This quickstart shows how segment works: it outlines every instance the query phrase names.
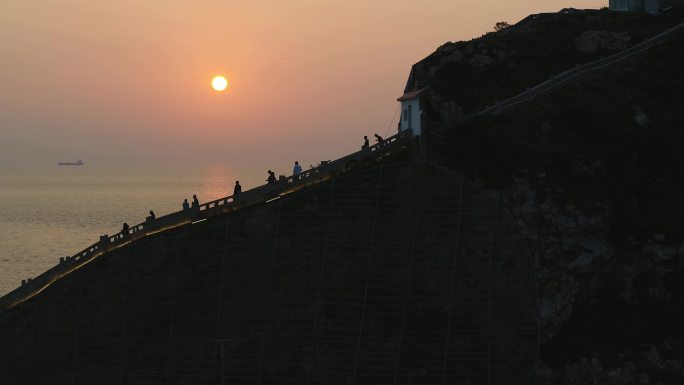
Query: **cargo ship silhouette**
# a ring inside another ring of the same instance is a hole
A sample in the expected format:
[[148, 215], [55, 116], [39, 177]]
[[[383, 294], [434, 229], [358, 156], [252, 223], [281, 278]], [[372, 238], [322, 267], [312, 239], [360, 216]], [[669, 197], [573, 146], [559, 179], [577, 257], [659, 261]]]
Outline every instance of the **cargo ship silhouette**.
[[81, 166], [84, 164], [82, 160], [81, 161], [80, 159], [75, 162], [58, 162], [58, 165], [63, 166]]

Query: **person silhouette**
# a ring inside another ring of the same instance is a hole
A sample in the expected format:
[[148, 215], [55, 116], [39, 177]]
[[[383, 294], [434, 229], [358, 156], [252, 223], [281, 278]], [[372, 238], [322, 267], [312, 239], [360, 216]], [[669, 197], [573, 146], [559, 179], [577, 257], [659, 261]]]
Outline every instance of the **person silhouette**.
[[235, 184], [233, 196], [235, 199], [235, 196], [240, 194], [242, 191], [241, 185], [240, 185], [239, 181], [236, 181]]
[[275, 173], [273, 171], [269, 170], [268, 169], [268, 173], [269, 175], [266, 181], [267, 181], [268, 185], [269, 184], [275, 183], [276, 181]]
[[364, 144], [362, 146], [362, 150], [368, 149], [370, 146], [368, 137], [364, 135]]
[[129, 226], [125, 221], [123, 224], [121, 233], [122, 237], [127, 237], [129, 234]]
[[199, 201], [196, 195], [193, 194], [193, 198], [192, 207], [194, 209], [199, 208]]
[[155, 214], [151, 209], [149, 212], [149, 217], [147, 217], [151, 220], [154, 220], [156, 218]]
[[183, 210], [188, 210], [190, 207], [189, 203], [187, 199], [188, 198], [184, 199], [183, 203], [182, 204]]
[[298, 161], [295, 161], [293, 172], [294, 180], [298, 180], [302, 171], [302, 167], [299, 165]]
[[382, 147], [384, 141], [382, 137], [377, 134], [374, 134], [375, 137], [378, 145], [378, 147]]

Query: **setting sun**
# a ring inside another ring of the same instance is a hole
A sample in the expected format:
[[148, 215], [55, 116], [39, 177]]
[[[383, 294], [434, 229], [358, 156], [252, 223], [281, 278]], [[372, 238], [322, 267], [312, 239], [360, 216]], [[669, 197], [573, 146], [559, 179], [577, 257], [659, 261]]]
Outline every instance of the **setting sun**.
[[212, 80], [212, 86], [214, 90], [219, 91], [224, 91], [227, 87], [227, 83], [228, 85], [226, 78], [222, 76], [215, 76]]

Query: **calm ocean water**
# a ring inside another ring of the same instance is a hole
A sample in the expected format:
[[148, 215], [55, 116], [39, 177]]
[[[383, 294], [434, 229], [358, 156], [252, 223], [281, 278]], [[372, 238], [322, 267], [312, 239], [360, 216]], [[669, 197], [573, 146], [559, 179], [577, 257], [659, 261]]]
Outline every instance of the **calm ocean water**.
[[159, 216], [181, 209], [183, 198], [190, 198], [196, 193], [201, 202], [217, 199], [231, 194], [235, 180], [240, 180], [244, 190], [263, 184], [269, 166], [256, 164], [236, 165], [226, 164], [170, 165], [151, 164], [123, 165], [87, 165], [81, 166], [34, 165], [27, 166], [0, 165], [0, 296], [20, 286], [22, 279], [36, 276], [55, 265], [61, 256], [71, 255], [96, 242], [101, 234], [113, 234], [119, 231], [124, 221], [132, 225], [144, 221], [149, 209]]

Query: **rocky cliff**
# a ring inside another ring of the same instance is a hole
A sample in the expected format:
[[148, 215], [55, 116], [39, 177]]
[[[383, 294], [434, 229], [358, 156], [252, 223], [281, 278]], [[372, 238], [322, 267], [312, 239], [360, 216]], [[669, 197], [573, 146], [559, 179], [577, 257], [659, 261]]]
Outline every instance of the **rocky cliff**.
[[[684, 157], [680, 147], [684, 140], [684, 71], [684, 35], [680, 33], [666, 43], [650, 50], [647, 56], [596, 77], [579, 81], [502, 114], [460, 123], [452, 121], [446, 136], [430, 137], [434, 158], [472, 179], [495, 196], [500, 196], [522, 230], [536, 262], [540, 287], [541, 355], [539, 382], [552, 384], [684, 384], [684, 285], [684, 203]], [[506, 97], [517, 89], [533, 86], [532, 77], [544, 78], [553, 70], [570, 68], [592, 51], [619, 49], [616, 39], [628, 45], [638, 40], [635, 26], [659, 28], [684, 19], [681, 7], [661, 17], [638, 14], [620, 14], [604, 11], [553, 15], [548, 18], [557, 26], [538, 20], [525, 23], [517, 30], [490, 35], [471, 42], [449, 44], [417, 66], [432, 69], [414, 77], [427, 85], [438, 83], [426, 103], [442, 113], [432, 112], [427, 119], [442, 120], [445, 106], [453, 103], [474, 109], [495, 97]], [[541, 57], [529, 52], [521, 58], [521, 47], [514, 54], [503, 52], [501, 46], [516, 47], [554, 37], [562, 40], [542, 46]], [[461, 52], [488, 52], [490, 60], [463, 57], [463, 61], [433, 60], [462, 46]], [[508, 81], [526, 61], [520, 73], [523, 80]]]

